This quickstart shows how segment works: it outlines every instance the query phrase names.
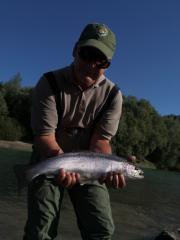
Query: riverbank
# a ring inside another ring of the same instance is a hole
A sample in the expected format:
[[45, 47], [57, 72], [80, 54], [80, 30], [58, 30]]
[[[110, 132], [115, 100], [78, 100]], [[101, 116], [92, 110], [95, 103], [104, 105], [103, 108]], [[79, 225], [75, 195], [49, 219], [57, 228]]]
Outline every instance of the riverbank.
[[23, 142], [21, 141], [10, 141], [0, 140], [0, 148], [15, 149], [20, 150], [24, 150], [31, 151], [32, 147], [32, 144]]

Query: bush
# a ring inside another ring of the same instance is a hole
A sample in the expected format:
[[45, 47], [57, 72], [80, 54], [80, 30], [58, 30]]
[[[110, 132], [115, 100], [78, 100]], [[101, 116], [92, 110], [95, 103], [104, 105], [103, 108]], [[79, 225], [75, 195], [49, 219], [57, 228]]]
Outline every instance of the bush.
[[6, 117], [6, 118], [1, 117], [0, 120], [0, 139], [3, 140], [9, 140], [13, 141], [17, 140], [21, 140], [21, 139], [23, 135], [24, 130], [23, 129], [18, 122], [14, 119]]

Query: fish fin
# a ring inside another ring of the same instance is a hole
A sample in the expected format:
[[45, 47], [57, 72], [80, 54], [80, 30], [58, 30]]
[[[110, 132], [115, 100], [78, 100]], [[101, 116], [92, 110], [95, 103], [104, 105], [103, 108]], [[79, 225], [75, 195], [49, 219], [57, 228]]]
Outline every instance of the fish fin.
[[81, 181], [79, 182], [82, 187], [84, 185], [90, 183], [90, 181]]
[[26, 178], [26, 171], [28, 167], [28, 165], [26, 164], [17, 164], [13, 166], [13, 170], [16, 177], [17, 183], [17, 193], [19, 197], [21, 195], [21, 191], [28, 185], [28, 182]]

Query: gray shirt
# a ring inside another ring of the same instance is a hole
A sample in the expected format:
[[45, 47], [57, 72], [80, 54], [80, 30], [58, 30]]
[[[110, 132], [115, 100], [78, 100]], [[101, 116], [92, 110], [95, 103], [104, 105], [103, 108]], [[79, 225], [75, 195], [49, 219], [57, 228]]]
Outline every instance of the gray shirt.
[[[61, 118], [62, 119], [60, 129], [58, 129], [59, 132], [63, 129], [72, 127], [89, 128], [92, 126], [94, 120], [100, 111], [106, 100], [110, 92], [114, 85], [114, 83], [107, 79], [104, 75], [100, 77], [96, 83], [92, 86], [84, 91], [78, 88], [73, 82], [73, 76], [72, 65], [59, 70], [53, 71], [57, 83], [60, 96], [60, 103], [62, 115]], [[46, 78], [42, 76], [36, 86], [33, 93], [32, 114], [32, 125], [33, 131], [35, 135], [47, 135], [52, 133], [56, 131], [58, 120], [55, 98], [49, 83]], [[120, 90], [109, 107], [103, 115], [100, 120], [95, 127], [94, 131], [105, 138], [109, 140], [114, 136], [117, 130], [122, 109], [122, 95]]]

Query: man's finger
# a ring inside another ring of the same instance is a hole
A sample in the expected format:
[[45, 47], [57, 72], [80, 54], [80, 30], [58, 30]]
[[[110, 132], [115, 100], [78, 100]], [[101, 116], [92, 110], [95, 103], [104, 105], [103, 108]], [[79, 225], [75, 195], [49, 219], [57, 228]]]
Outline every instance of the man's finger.
[[109, 183], [111, 183], [113, 179], [113, 172], [109, 172], [107, 176], [107, 179]]
[[114, 188], [118, 188], [119, 186], [119, 177], [117, 173], [113, 173], [113, 177], [112, 182]]
[[58, 183], [60, 183], [65, 179], [66, 175], [65, 171], [63, 170], [65, 169], [60, 169], [59, 174], [58, 173], [57, 179]]
[[71, 184], [71, 176], [69, 172], [66, 172], [66, 175], [64, 180], [63, 180], [61, 185], [66, 188], [70, 186]]
[[106, 176], [105, 182], [108, 187], [111, 187], [112, 185], [113, 176], [113, 172], [108, 172]]
[[80, 180], [80, 174], [79, 173], [75, 173], [75, 177], [77, 182], [81, 181]]
[[122, 188], [126, 186], [126, 183], [124, 175], [119, 173], [118, 175], [119, 183], [119, 187]]
[[68, 187], [68, 188], [72, 188], [76, 183], [76, 177], [74, 172], [72, 173], [70, 173], [71, 181]]

